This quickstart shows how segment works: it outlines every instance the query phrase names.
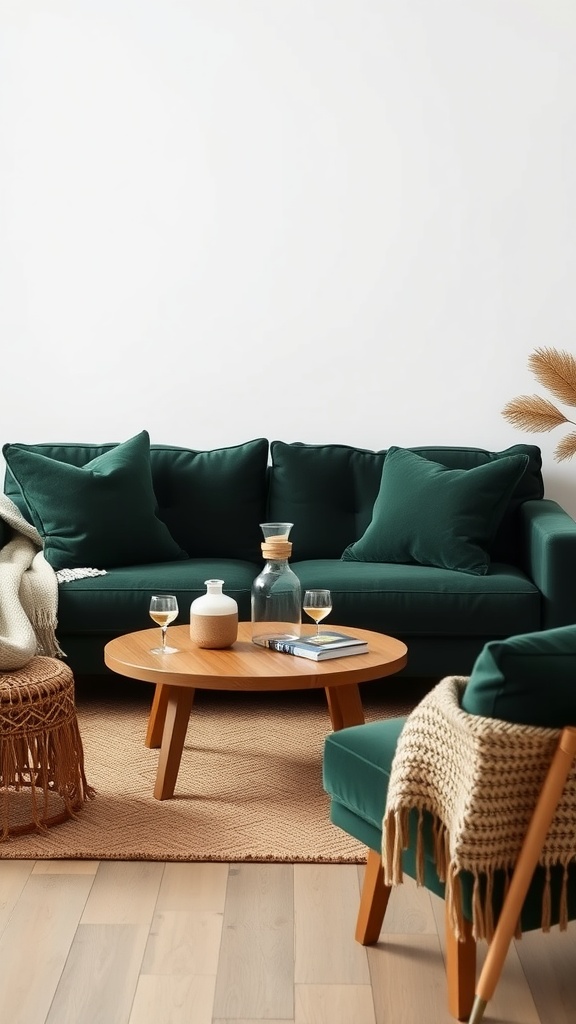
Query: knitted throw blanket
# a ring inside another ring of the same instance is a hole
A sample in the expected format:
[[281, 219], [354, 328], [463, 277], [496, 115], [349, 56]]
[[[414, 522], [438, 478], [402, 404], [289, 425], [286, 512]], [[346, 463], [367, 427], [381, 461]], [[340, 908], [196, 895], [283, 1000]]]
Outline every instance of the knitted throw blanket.
[[37, 530], [25, 519], [16, 505], [6, 494], [0, 493], [0, 518], [11, 528], [11, 538], [0, 550], [0, 672], [23, 667], [36, 655], [52, 657], [66, 657], [56, 638], [58, 596], [58, 584], [105, 574], [106, 570], [88, 567], [54, 570], [46, 560], [43, 553], [43, 540]]
[[34, 527], [25, 520], [17, 507], [8, 496], [1, 494], [0, 499], [0, 516], [12, 529], [11, 539], [0, 550], [0, 670], [6, 671], [23, 667], [37, 654], [49, 656], [65, 656], [55, 637], [57, 621], [58, 583], [54, 571], [45, 559], [42, 550], [42, 539]]
[[[454, 933], [461, 938], [463, 925], [459, 874], [464, 870], [473, 874], [473, 937], [491, 940], [493, 933], [492, 894], [495, 871], [502, 870], [509, 881], [561, 732], [467, 714], [459, 707], [467, 679], [453, 676], [443, 679], [418, 705], [407, 718], [394, 756], [383, 824], [383, 866], [386, 885], [402, 883], [402, 850], [408, 846], [408, 820], [411, 809], [418, 810], [416, 861], [416, 881], [422, 885], [424, 857], [422, 812], [428, 811], [433, 819], [434, 857], [439, 879], [446, 882], [446, 898]], [[547, 869], [541, 921], [544, 932], [549, 930], [551, 915], [550, 867], [560, 865], [564, 870], [558, 911], [561, 930], [567, 926], [566, 889], [568, 866], [576, 857], [576, 769], [573, 764], [562, 797], [544, 843], [539, 863]]]

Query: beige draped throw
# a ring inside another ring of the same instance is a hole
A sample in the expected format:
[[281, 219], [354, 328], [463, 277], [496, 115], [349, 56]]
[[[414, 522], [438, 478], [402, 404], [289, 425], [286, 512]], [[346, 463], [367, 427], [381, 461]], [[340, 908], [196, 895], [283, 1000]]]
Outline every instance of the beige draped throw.
[[[455, 676], [443, 679], [409, 715], [399, 739], [393, 763], [384, 818], [382, 857], [386, 885], [396, 885], [402, 881], [402, 850], [408, 846], [408, 821], [411, 809], [418, 812], [416, 863], [417, 882], [422, 885], [424, 857], [422, 812], [427, 811], [433, 818], [434, 856], [438, 877], [446, 883], [446, 898], [455, 934], [461, 937], [463, 926], [460, 877], [462, 871], [473, 875], [473, 935], [490, 940], [494, 930], [492, 899], [495, 872], [502, 871], [509, 882], [533, 811], [557, 745], [560, 730], [532, 727], [469, 714], [461, 709], [461, 698], [468, 679]], [[551, 912], [550, 867], [560, 866], [564, 872], [558, 909], [560, 929], [567, 927], [566, 889], [568, 866], [576, 856], [576, 770], [573, 766], [543, 847], [539, 862], [546, 870], [541, 924], [544, 931], [550, 928]]]
[[11, 538], [0, 550], [0, 671], [23, 668], [36, 654], [61, 657], [65, 654], [59, 647], [55, 633], [57, 623], [58, 583], [55, 572], [43, 556], [42, 539], [35, 528], [25, 520], [17, 507], [8, 496], [1, 494], [0, 499], [0, 517], [11, 529]]

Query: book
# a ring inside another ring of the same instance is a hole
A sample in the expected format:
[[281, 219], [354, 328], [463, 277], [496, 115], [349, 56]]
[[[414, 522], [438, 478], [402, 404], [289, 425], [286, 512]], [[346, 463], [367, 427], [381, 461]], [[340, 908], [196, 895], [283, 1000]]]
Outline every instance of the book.
[[278, 652], [306, 658], [317, 661], [340, 657], [366, 653], [369, 649], [367, 642], [355, 637], [335, 631], [323, 631], [318, 636], [310, 635], [294, 639], [281, 636], [270, 636], [259, 641], [262, 645]]

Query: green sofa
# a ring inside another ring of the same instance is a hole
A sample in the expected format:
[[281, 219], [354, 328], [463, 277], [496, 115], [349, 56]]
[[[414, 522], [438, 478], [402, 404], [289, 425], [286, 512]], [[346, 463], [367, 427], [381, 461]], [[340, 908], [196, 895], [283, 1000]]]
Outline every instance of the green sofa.
[[490, 640], [576, 622], [576, 523], [556, 502], [544, 498], [540, 449], [522, 444], [497, 453], [469, 447], [427, 447], [373, 451], [340, 444], [314, 445], [257, 439], [236, 446], [206, 451], [151, 443], [146, 431], [121, 444], [4, 444], [5, 491], [45, 538], [45, 556], [56, 569], [84, 566], [107, 570], [101, 575], [59, 583], [58, 638], [76, 674], [106, 674], [102, 651], [107, 641], [119, 634], [151, 626], [147, 608], [152, 592], [176, 593], [180, 607], [179, 622], [188, 622], [190, 602], [204, 592], [207, 578], [224, 579], [224, 592], [237, 599], [240, 620], [249, 620], [251, 583], [262, 567], [260, 522], [292, 521], [292, 567], [304, 588], [324, 586], [333, 592], [332, 623], [377, 630], [400, 638], [408, 644], [409, 658], [405, 674], [438, 678], [447, 674], [468, 674], [483, 645]]

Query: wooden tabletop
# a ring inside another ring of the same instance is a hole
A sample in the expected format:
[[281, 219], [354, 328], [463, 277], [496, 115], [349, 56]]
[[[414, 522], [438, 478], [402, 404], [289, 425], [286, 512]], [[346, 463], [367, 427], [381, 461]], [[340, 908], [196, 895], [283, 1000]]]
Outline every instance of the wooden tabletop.
[[155, 684], [217, 690], [289, 690], [346, 686], [380, 678], [400, 671], [407, 663], [407, 646], [393, 637], [373, 631], [330, 624], [330, 628], [368, 641], [369, 651], [364, 654], [331, 659], [320, 662], [272, 651], [251, 643], [252, 623], [240, 622], [238, 630], [238, 639], [231, 649], [219, 650], [201, 649], [190, 640], [189, 625], [169, 626], [166, 643], [178, 649], [178, 653], [161, 655], [151, 653], [151, 648], [159, 646], [160, 630], [156, 627], [127, 634], [114, 639], [105, 646], [104, 659], [107, 666], [118, 674]]

